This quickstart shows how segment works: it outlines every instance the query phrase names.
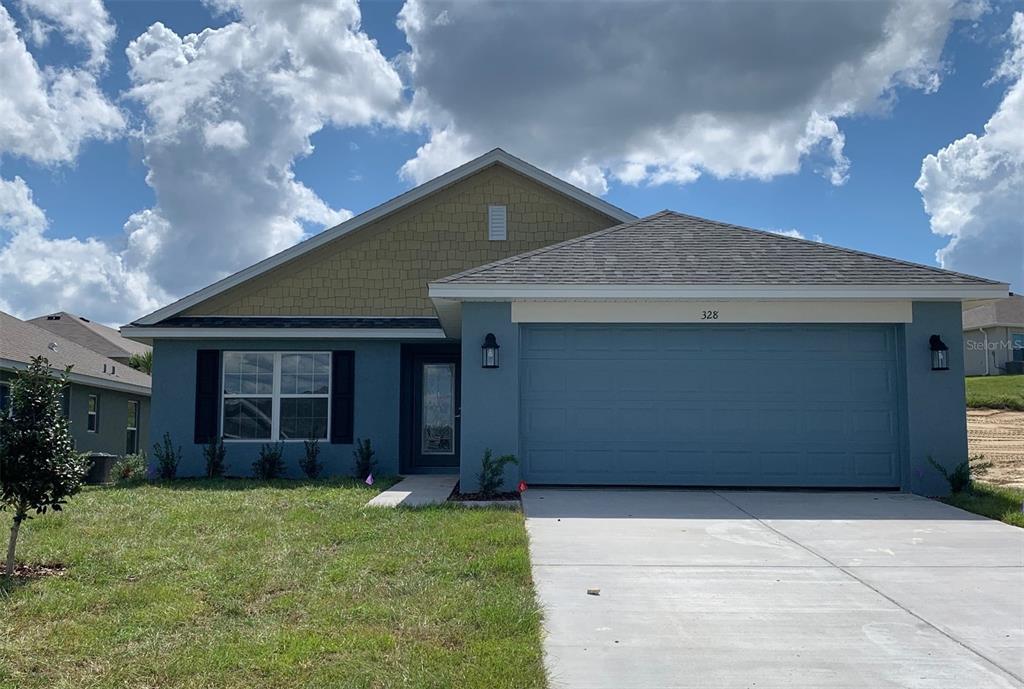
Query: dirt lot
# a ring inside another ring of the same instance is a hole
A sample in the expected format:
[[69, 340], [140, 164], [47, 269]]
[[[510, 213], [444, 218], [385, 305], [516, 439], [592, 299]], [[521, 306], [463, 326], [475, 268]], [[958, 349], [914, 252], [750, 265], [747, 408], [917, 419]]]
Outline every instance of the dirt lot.
[[976, 478], [987, 483], [1020, 487], [1024, 487], [1024, 412], [1000, 410], [971, 409], [967, 410], [969, 452], [971, 456], [984, 455], [984, 462], [991, 463], [991, 467], [976, 474]]

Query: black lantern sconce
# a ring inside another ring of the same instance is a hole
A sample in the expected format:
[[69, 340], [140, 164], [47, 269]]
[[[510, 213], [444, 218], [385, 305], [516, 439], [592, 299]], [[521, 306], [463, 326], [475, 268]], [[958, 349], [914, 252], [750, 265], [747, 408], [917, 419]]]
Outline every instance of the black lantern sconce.
[[485, 336], [482, 348], [482, 368], [488, 368], [495, 369], [499, 367], [499, 350], [500, 348], [493, 333], [489, 333]]
[[931, 335], [929, 342], [931, 353], [931, 366], [932, 370], [949, 370], [949, 348], [941, 339], [939, 335]]

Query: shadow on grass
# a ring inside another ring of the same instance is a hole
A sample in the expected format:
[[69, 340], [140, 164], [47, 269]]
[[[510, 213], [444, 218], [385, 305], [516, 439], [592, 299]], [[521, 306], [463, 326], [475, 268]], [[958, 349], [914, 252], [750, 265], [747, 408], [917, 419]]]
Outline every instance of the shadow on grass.
[[261, 480], [250, 478], [235, 477], [213, 478], [195, 478], [191, 477], [169, 480], [132, 480], [105, 486], [94, 486], [98, 490], [133, 490], [145, 487], [155, 487], [171, 490], [241, 491], [271, 488], [277, 489], [344, 488], [365, 489], [368, 494], [374, 494], [389, 487], [401, 479], [396, 476], [375, 477], [374, 486], [368, 486], [361, 480], [350, 477], [336, 477], [320, 479], [286, 479]]

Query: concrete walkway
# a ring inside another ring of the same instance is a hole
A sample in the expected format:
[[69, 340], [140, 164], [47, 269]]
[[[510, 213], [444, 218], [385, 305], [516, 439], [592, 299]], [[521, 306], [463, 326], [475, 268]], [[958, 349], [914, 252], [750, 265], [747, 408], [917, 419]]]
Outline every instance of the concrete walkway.
[[545, 614], [545, 658], [553, 688], [597, 689], [731, 687], [828, 689], [833, 688], [998, 689], [1024, 686], [1024, 531], [915, 496], [895, 493], [853, 493], [534, 489], [523, 494], [534, 579]]
[[405, 477], [395, 485], [379, 494], [368, 502], [366, 506], [383, 507], [414, 507], [439, 504], [446, 502], [458, 481], [458, 475], [411, 475]]

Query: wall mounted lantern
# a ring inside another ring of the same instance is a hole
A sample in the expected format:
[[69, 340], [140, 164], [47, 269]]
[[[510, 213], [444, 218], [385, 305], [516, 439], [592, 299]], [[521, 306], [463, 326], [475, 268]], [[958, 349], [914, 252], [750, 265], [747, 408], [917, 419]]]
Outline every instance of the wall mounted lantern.
[[499, 350], [500, 348], [493, 333], [489, 333], [485, 336], [482, 348], [482, 368], [499, 368]]
[[931, 335], [929, 341], [931, 353], [931, 366], [932, 370], [948, 370], [949, 347], [942, 341], [939, 335]]

